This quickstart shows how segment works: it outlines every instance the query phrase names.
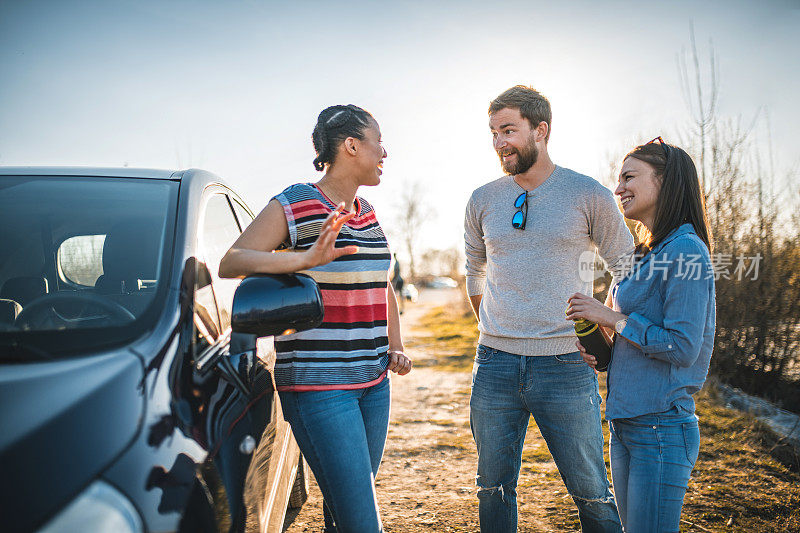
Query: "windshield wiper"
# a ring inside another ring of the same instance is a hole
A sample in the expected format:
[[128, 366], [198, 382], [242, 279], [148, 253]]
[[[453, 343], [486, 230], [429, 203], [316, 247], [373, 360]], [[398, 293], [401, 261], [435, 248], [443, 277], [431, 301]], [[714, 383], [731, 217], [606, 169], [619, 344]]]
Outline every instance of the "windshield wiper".
[[14, 361], [27, 362], [31, 360], [31, 355], [38, 360], [53, 360], [54, 356], [38, 347], [31, 344], [14, 339], [8, 340], [0, 340], [0, 360], [5, 362]]

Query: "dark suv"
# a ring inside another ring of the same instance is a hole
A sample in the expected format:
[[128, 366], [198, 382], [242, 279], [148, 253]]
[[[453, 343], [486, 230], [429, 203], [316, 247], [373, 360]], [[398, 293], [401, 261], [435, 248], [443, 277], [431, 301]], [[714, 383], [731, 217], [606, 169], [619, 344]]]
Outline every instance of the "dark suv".
[[1, 530], [48, 532], [103, 531], [124, 532], [281, 530], [287, 505], [301, 506], [308, 488], [304, 462], [282, 414], [272, 375], [275, 356], [271, 335], [313, 327], [322, 320], [322, 305], [318, 287], [306, 276], [257, 276], [241, 281], [218, 278], [219, 260], [254, 216], [243, 201], [215, 175], [195, 169], [179, 172], [133, 169], [43, 168], [0, 168], [0, 503]]

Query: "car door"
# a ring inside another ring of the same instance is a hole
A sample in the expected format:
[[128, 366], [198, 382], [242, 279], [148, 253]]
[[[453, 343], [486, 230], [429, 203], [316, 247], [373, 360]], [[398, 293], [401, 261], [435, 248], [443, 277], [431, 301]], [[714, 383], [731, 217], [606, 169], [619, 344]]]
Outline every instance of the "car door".
[[221, 259], [252, 218], [247, 209], [220, 189], [208, 189], [201, 219], [197, 251], [198, 257], [206, 266], [217, 310], [219, 333], [215, 349], [218, 355], [215, 369], [222, 377], [217, 388], [209, 397], [207, 412], [207, 428], [215, 464], [225, 487], [234, 528], [273, 530], [273, 523], [282, 522], [299, 455], [288, 425], [283, 419], [272, 375], [275, 355], [271, 337], [256, 341], [255, 336], [231, 333], [232, 299], [241, 280], [220, 278], [218, 272]]
[[[305, 497], [303, 487], [307, 482], [302, 471], [298, 476], [298, 465], [300, 461], [300, 453], [290, 427], [283, 416], [277, 391], [274, 387], [273, 373], [275, 360], [274, 337], [264, 337], [257, 340], [257, 357], [269, 372], [269, 378], [273, 388], [271, 405], [274, 411], [270, 420], [274, 427], [275, 452], [267, 456], [265, 447], [255, 454], [252, 467], [254, 471], [269, 472], [269, 478], [267, 482], [269, 489], [257, 503], [257, 511], [265, 531], [278, 531], [282, 527], [286, 508], [289, 503], [290, 495], [294, 489], [296, 495], [292, 496], [292, 506], [300, 507]], [[254, 220], [254, 216], [241, 200], [231, 194], [230, 200], [242, 231]], [[257, 495], [253, 496], [258, 500]]]

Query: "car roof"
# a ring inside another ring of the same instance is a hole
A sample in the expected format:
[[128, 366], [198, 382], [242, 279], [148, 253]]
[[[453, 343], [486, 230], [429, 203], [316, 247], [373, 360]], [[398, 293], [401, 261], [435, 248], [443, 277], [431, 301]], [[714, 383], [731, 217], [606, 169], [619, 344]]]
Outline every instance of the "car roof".
[[181, 182], [183, 187], [201, 190], [210, 185], [217, 185], [223, 187], [227, 193], [243, 202], [240, 196], [227, 183], [214, 173], [200, 169], [192, 168], [181, 170], [174, 170], [120, 167], [83, 167], [61, 166], [0, 166], [0, 176], [41, 176], [64, 177], [101, 177], [124, 178], [137, 178], [167, 180]]
[[0, 175], [24, 175], [47, 176], [74, 176], [139, 178], [180, 180], [184, 171], [179, 171], [159, 169], [134, 168], [120, 167], [116, 168], [110, 167], [78, 167], [56, 166], [32, 166], [4, 167], [0, 166]]

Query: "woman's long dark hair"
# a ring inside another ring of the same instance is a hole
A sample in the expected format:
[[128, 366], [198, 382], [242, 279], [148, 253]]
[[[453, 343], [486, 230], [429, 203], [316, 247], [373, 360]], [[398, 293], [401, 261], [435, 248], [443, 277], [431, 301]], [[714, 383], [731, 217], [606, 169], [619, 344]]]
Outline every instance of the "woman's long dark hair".
[[375, 121], [370, 113], [355, 105], [336, 105], [326, 108], [319, 114], [317, 123], [312, 134], [312, 140], [317, 156], [313, 162], [316, 171], [323, 171], [326, 164], [333, 164], [338, 146], [349, 136], [364, 140], [364, 132], [370, 125], [370, 121]]
[[631, 157], [648, 164], [653, 168], [660, 185], [652, 231], [640, 224], [638, 234], [640, 243], [637, 252], [647, 253], [675, 229], [685, 223], [691, 223], [697, 235], [706, 245], [710, 252], [712, 248], [711, 235], [708, 224], [704, 199], [700, 186], [697, 171], [692, 159], [684, 150], [676, 146], [658, 142], [652, 142], [635, 147], [624, 159]]

